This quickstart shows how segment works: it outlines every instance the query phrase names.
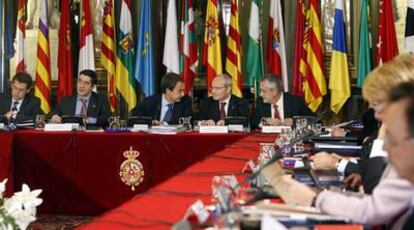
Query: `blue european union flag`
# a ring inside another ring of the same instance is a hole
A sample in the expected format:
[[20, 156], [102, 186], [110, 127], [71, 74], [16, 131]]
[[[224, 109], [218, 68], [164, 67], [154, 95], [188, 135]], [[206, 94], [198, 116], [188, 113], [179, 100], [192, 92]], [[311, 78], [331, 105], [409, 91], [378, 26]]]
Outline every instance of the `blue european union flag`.
[[[0, 93], [4, 93], [7, 86], [5, 83], [5, 79], [3, 74], [2, 71], [2, 58], [3, 60], [2, 50], [3, 42], [1, 37], [0, 40]], [[4, 1], [0, 0], [0, 31], [3, 31], [3, 2]]]
[[148, 96], [154, 94], [155, 89], [154, 85], [155, 79], [153, 57], [152, 33], [151, 28], [151, 5], [150, 7], [151, 0], [141, 0], [141, 9], [139, 26], [138, 33], [138, 40], [136, 54], [135, 77], [140, 84], [141, 85], [141, 89], [147, 97]]

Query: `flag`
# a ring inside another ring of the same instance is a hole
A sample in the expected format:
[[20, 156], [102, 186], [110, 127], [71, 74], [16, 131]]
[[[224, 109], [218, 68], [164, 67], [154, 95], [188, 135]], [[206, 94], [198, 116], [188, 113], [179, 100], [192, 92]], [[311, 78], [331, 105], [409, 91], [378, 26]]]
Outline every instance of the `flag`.
[[239, 14], [237, 0], [232, 0], [231, 7], [231, 14], [230, 19], [229, 34], [227, 40], [226, 65], [226, 71], [232, 79], [232, 94], [241, 97], [242, 95], [242, 86], [241, 63], [241, 40], [239, 24]]
[[16, 54], [15, 52], [16, 58], [16, 72], [22, 72], [26, 71], [26, 67], [24, 58], [25, 52], [25, 27], [26, 19], [25, 4], [25, 0], [18, 0], [18, 9], [17, 20], [16, 31], [15, 46]]
[[371, 44], [369, 30], [368, 20], [369, 16], [368, 12], [369, 12], [368, 4], [367, 0], [361, 0], [361, 8], [359, 34], [359, 48], [358, 55], [357, 78], [357, 86], [362, 88], [366, 77], [370, 72], [372, 68], [371, 65]]
[[74, 76], [73, 72], [72, 53], [71, 35], [70, 20], [70, 1], [62, 1], [61, 12], [60, 25], [59, 38], [58, 61], [58, 84], [57, 101], [60, 102], [60, 99], [64, 96], [73, 94], [73, 87], [74, 89], [73, 80]]
[[94, 46], [92, 24], [90, 6], [89, 0], [81, 0], [81, 12], [80, 45], [79, 56], [78, 73], [86, 69], [95, 70], [94, 53]]
[[262, 61], [261, 41], [260, 16], [260, 12], [261, 0], [252, 0], [251, 5], [249, 24], [248, 34], [247, 49], [247, 55], [246, 59], [247, 65], [247, 71], [249, 79], [249, 85], [255, 88], [255, 97], [259, 96], [258, 95], [258, 81], [260, 81], [263, 74]]
[[414, 53], [414, 0], [408, 0], [407, 14], [406, 21], [405, 41], [405, 47], [406, 51]]
[[194, 7], [194, 0], [185, 0], [182, 8], [181, 21], [180, 51], [181, 53], [181, 76], [183, 77], [185, 84], [185, 94], [192, 94], [193, 86], [194, 79], [196, 71], [196, 64], [198, 59], [197, 50], [197, 40], [195, 32]]
[[293, 81], [292, 94], [303, 97], [303, 85], [302, 87], [304, 77], [302, 75], [300, 69], [306, 67], [304, 56], [305, 52], [304, 50], [303, 43], [305, 28], [305, 15], [306, 9], [303, 0], [297, 0], [296, 7], [296, 29], [294, 57], [293, 77]]
[[173, 72], [179, 75], [180, 71], [180, 64], [178, 42], [177, 16], [175, 0], [169, 0], [168, 3], [167, 17], [167, 21], [164, 44], [163, 63], [167, 68], [167, 72]]
[[303, 47], [304, 45], [303, 62], [304, 66], [301, 68], [303, 80], [303, 93], [306, 104], [314, 113], [322, 102], [323, 97], [326, 93], [326, 84], [323, 72], [324, 63], [323, 60], [323, 46], [322, 29], [320, 21], [320, 13], [318, 0], [310, 0], [308, 9], [306, 15], [306, 25], [304, 34]]
[[268, 29], [267, 52], [267, 61], [269, 72], [274, 74], [277, 76], [282, 78], [283, 86], [285, 92], [289, 91], [288, 79], [286, 57], [286, 49], [284, 37], [283, 19], [281, 7], [280, 0], [270, 0], [269, 25]]
[[114, 5], [113, 0], [107, 0], [105, 3], [103, 21], [103, 31], [100, 60], [104, 68], [106, 69], [108, 78], [107, 82], [107, 93], [108, 99], [110, 106], [111, 111], [114, 112], [117, 110], [117, 99], [115, 81], [116, 68], [115, 63], [116, 54], [115, 37], [115, 32], [114, 9]]
[[151, 20], [151, 0], [141, 0], [141, 7], [140, 20], [138, 34], [138, 39], [136, 61], [135, 77], [140, 84], [142, 92], [147, 96], [151, 95], [155, 93], [155, 77], [153, 61], [153, 45], [152, 41]]
[[41, 104], [41, 108], [46, 115], [51, 111], [51, 105], [50, 101], [51, 97], [51, 87], [52, 83], [51, 79], [50, 56], [49, 33], [48, 23], [47, 4], [47, 0], [41, 0], [40, 4], [39, 23], [38, 27], [37, 50], [36, 70], [35, 87], [35, 94], [40, 100]]
[[13, 57], [15, 52], [14, 49], [14, 36], [12, 31], [13, 30], [11, 29], [16, 27], [16, 23], [13, 19], [13, 11], [14, 13], [13, 7], [15, 3], [14, 1], [4, 1], [4, 22], [3, 27], [4, 25], [4, 34], [3, 38], [4, 44], [4, 53], [3, 66], [2, 79], [0, 84], [1, 86], [1, 91], [5, 93], [10, 91], [7, 87], [7, 82], [9, 78], [9, 60]]
[[223, 73], [222, 66], [222, 61], [220, 33], [218, 11], [218, 0], [208, 0], [207, 5], [206, 18], [205, 25], [204, 42], [203, 61], [207, 68], [207, 88], [211, 87], [211, 83], [214, 77], [218, 75]]
[[350, 96], [350, 85], [348, 65], [347, 54], [346, 31], [345, 25], [344, 10], [344, 0], [335, 0], [335, 19], [333, 33], [333, 41], [332, 54], [330, 74], [330, 78], [329, 87], [331, 91], [331, 110], [337, 114], [339, 111]]
[[134, 54], [133, 33], [132, 28], [131, 13], [130, 9], [131, 5], [131, 0], [122, 0], [121, 5], [119, 24], [117, 28], [116, 47], [117, 45], [116, 58], [116, 64], [115, 85], [118, 90], [122, 96], [126, 103], [129, 111], [130, 111], [136, 107], [137, 101], [135, 87], [136, 89], [136, 81], [133, 75], [133, 68]]
[[377, 66], [384, 62], [388, 62], [398, 55], [398, 46], [395, 28], [393, 12], [392, 0], [380, 0], [380, 4], [378, 24], [378, 40], [376, 50], [376, 66]]

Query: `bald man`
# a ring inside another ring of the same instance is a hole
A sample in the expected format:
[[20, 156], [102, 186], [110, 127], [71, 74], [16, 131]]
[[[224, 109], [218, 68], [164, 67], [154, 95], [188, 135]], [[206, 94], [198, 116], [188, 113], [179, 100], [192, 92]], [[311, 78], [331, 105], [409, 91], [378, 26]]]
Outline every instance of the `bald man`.
[[224, 74], [223, 75], [219, 75], [214, 78], [210, 89], [211, 95], [210, 97], [206, 98], [201, 102], [199, 118], [204, 124], [209, 125], [224, 125], [224, 121], [226, 117], [230, 117], [234, 116], [245, 117], [249, 122], [249, 104], [247, 100], [236, 96], [231, 94], [232, 90], [232, 84], [231, 79], [228, 75]]

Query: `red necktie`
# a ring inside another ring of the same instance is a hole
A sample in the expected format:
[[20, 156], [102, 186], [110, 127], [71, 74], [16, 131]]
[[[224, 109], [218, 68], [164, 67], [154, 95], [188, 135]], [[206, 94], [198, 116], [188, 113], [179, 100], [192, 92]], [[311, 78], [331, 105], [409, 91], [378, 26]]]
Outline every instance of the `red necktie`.
[[278, 109], [278, 105], [273, 105], [274, 110], [274, 114], [273, 118], [281, 120], [280, 114]]
[[226, 116], [225, 109], [226, 102], [221, 102], [220, 105], [220, 120], [224, 120]]

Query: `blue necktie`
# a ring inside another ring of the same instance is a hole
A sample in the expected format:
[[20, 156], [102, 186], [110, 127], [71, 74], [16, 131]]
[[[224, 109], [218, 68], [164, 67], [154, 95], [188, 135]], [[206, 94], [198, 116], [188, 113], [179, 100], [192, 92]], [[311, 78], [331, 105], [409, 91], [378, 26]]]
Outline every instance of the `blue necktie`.
[[168, 107], [168, 109], [164, 116], [163, 121], [168, 122], [170, 122], [172, 117], [173, 111], [173, 105], [175, 104], [171, 103], [167, 105]]

